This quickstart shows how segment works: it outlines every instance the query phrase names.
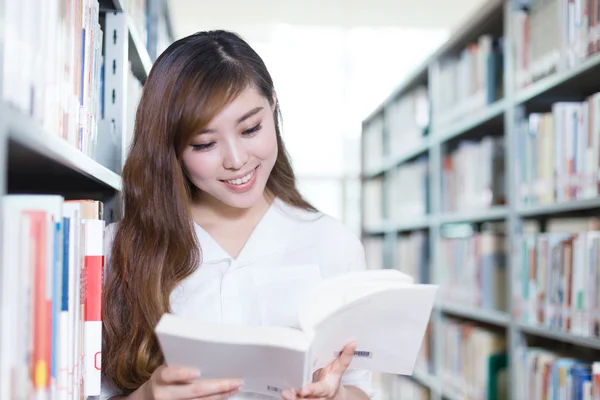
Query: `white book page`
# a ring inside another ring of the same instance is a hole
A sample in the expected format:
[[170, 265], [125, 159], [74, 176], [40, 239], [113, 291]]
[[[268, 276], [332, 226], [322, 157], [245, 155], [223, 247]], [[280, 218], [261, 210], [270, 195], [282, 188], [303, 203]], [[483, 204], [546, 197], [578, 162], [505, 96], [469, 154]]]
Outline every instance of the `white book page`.
[[232, 378], [245, 380], [241, 391], [258, 393], [280, 397], [280, 391], [289, 388], [300, 388], [310, 377], [309, 368], [306, 361], [311, 339], [305, 333], [291, 328], [258, 326], [246, 326], [207, 324], [166, 314], [161, 320], [156, 329], [159, 341], [166, 360], [167, 364], [188, 366], [198, 368], [201, 372], [201, 379], [219, 379]]
[[330, 316], [315, 328], [315, 337], [312, 349], [314, 370], [329, 364], [347, 343], [353, 341], [357, 343], [356, 353], [350, 368], [362, 368], [374, 371], [411, 375], [414, 367], [430, 317], [438, 286], [434, 285], [406, 285], [405, 287], [383, 291], [344, 306], [341, 310]]

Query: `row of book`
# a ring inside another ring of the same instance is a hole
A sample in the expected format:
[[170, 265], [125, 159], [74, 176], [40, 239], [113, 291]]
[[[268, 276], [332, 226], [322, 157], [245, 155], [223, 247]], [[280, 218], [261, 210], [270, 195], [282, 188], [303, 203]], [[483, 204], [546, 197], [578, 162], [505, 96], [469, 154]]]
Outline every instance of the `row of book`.
[[510, 16], [515, 36], [511, 42], [513, 46], [512, 50], [515, 58], [515, 85], [516, 89], [525, 87], [552, 73], [562, 72], [575, 67], [600, 50], [600, 0], [520, 0], [522, 7], [511, 12]]
[[363, 127], [362, 142], [362, 170], [368, 172], [381, 168], [384, 163], [384, 117], [380, 115], [373, 118], [368, 124]]
[[66, 200], [58, 195], [5, 195], [0, 200], [2, 247], [0, 277], [0, 383], [0, 399], [22, 399], [75, 400], [100, 395], [101, 348], [102, 344], [101, 297], [103, 279], [104, 257], [104, 237], [103, 203], [90, 200]]
[[589, 361], [577, 359], [571, 355], [565, 355], [547, 348], [531, 347], [521, 344], [516, 351], [515, 367], [516, 387], [517, 398], [532, 400], [561, 399], [568, 400], [595, 400], [600, 399], [600, 361]]
[[403, 164], [392, 169], [386, 173], [384, 187], [385, 192], [384, 199], [385, 203], [381, 205], [386, 221], [395, 224], [400, 224], [409, 222], [416, 219], [421, 219], [425, 217], [429, 211], [429, 187], [430, 177], [428, 156], [422, 155], [413, 161]]
[[[496, 205], [506, 204], [505, 163], [504, 137], [485, 136], [480, 140], [461, 140], [454, 149], [445, 154], [442, 161], [441, 191], [442, 201], [442, 210], [446, 212], [469, 211], [489, 208]], [[474, 164], [478, 168], [473, 168]]]
[[447, 318], [443, 318], [440, 328], [443, 334], [441, 370], [439, 376], [443, 390], [455, 393], [462, 398], [476, 400], [499, 400], [508, 398], [508, 366], [507, 345], [505, 335], [487, 329], [472, 323], [467, 323]]
[[387, 105], [384, 113], [388, 147], [390, 157], [396, 157], [401, 156], [412, 149], [422, 144], [424, 137], [429, 133], [430, 117], [430, 103], [427, 85], [421, 85], [408, 92], [403, 94], [397, 99]]
[[437, 268], [440, 285], [440, 298], [452, 304], [459, 304], [479, 308], [506, 311], [507, 307], [507, 246], [505, 234], [502, 230], [495, 227], [484, 228], [479, 233], [467, 224], [462, 224], [455, 226], [445, 227], [444, 235], [440, 240], [440, 254]]
[[395, 267], [414, 278], [414, 283], [428, 283], [430, 278], [429, 271], [429, 235], [427, 231], [423, 230], [418, 230], [405, 234], [399, 235], [397, 241]]
[[72, 1], [50, 0], [39, 2], [35, 0], [5, 2], [4, 37], [3, 88], [2, 99], [32, 117], [42, 125], [45, 131], [60, 136], [92, 158], [95, 151], [101, 97], [102, 52], [103, 34], [99, 21], [99, 0], [76, 0]]
[[597, 312], [600, 308], [600, 218], [580, 218], [558, 221], [550, 221], [545, 232], [532, 232], [533, 227], [527, 229], [521, 240], [516, 257], [516, 283], [514, 293], [515, 317], [523, 323], [547, 329], [591, 337], [600, 337], [600, 317]]
[[600, 93], [596, 93], [583, 102], [565, 102], [553, 103], [551, 112], [531, 114], [520, 122], [518, 145], [519, 194], [522, 204], [545, 204], [597, 197], [600, 193], [600, 177], [598, 173], [600, 166]]
[[470, 43], [455, 54], [448, 55], [434, 65], [432, 77], [436, 80], [431, 94], [433, 122], [436, 129], [450, 122], [482, 109], [503, 97], [503, 69], [504, 41], [502, 37], [495, 37], [489, 34], [485, 34], [480, 36], [476, 42]]

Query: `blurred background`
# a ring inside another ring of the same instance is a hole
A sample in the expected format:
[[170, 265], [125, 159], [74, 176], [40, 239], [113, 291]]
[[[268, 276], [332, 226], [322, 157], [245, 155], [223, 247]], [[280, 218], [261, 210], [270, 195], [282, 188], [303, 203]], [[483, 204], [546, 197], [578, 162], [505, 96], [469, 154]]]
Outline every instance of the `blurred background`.
[[[146, 79], [157, 56], [173, 41], [200, 30], [223, 29], [237, 32], [262, 55], [274, 79], [283, 114], [283, 135], [303, 194], [321, 210], [343, 221], [362, 239], [369, 269], [394, 268], [411, 275], [416, 282], [441, 286], [412, 375], [374, 374], [378, 400], [559, 400], [600, 399], [600, 23], [600, 0], [431, 0], [426, 2], [379, 0], [228, 1], [180, 0], [0, 0], [0, 335], [0, 399], [22, 399], [31, 388], [29, 344], [38, 339], [55, 341], [67, 331], [56, 323], [61, 312], [76, 326], [82, 319], [75, 306], [86, 295], [84, 258], [99, 256], [103, 224], [119, 219], [121, 200], [121, 171], [131, 140], [135, 111]], [[73, 398], [86, 378], [84, 398], [94, 398], [92, 382], [100, 376], [82, 376], [76, 365], [85, 359], [81, 335], [63, 347], [71, 350], [71, 360], [60, 359], [48, 371], [74, 374]], [[47, 303], [31, 303], [31, 292], [47, 286]], [[48, 222], [48, 236], [27, 229]], [[46, 356], [57, 359], [56, 347], [50, 347]]]

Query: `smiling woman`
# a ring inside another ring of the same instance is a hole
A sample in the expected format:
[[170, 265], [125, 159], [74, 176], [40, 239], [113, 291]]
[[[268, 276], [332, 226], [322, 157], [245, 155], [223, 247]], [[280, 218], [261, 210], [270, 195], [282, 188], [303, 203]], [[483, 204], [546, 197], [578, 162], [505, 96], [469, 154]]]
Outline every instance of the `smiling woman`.
[[[119, 396], [134, 399], [255, 399], [259, 395], [243, 391], [239, 377], [217, 380], [198, 379], [198, 372], [181, 366], [167, 366], [153, 331], [159, 319], [167, 311], [216, 323], [289, 325], [297, 313], [299, 298], [319, 279], [352, 270], [366, 269], [362, 244], [341, 223], [315, 210], [298, 192], [293, 172], [281, 138], [277, 97], [267, 68], [253, 49], [237, 35], [222, 31], [198, 33], [175, 42], [157, 59], [146, 82], [137, 112], [133, 143], [123, 171], [124, 219], [106, 228], [106, 282], [103, 294], [104, 345], [102, 359], [103, 399]], [[364, 399], [371, 393], [369, 372], [348, 369], [354, 351], [348, 345], [333, 364], [315, 373], [315, 381], [303, 388], [291, 388], [280, 395], [285, 398], [296, 397], [292, 391], [302, 391], [302, 396], [341, 400]], [[258, 277], [275, 268], [280, 272], [270, 285], [256, 285]], [[289, 288], [282, 298], [281, 287]], [[242, 273], [233, 273], [243, 265]]]

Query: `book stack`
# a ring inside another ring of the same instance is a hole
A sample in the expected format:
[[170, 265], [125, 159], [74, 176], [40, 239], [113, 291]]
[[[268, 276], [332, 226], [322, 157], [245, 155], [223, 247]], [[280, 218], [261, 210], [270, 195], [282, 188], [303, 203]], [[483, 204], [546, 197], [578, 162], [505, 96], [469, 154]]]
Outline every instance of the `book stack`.
[[73, 400], [100, 395], [101, 347], [102, 343], [101, 300], [104, 260], [103, 237], [104, 233], [103, 204], [97, 201], [65, 201], [63, 197], [54, 195], [8, 195], [1, 198], [2, 229], [5, 246], [2, 254], [1, 287], [0, 329], [2, 333], [0, 341], [0, 399], [43, 398], [65, 400]]

